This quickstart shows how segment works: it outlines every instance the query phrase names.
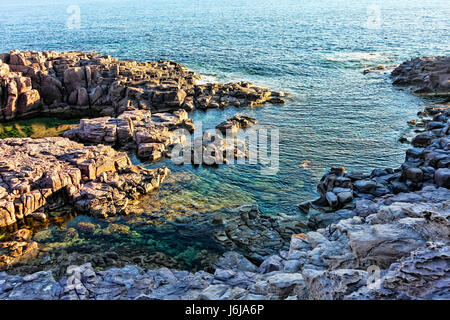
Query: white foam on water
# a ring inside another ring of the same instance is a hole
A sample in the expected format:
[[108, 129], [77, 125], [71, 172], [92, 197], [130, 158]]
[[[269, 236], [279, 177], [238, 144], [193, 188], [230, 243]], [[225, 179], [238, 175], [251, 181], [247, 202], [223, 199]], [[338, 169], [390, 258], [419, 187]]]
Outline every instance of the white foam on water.
[[195, 83], [200, 84], [215, 83], [219, 83], [220, 82], [217, 77], [217, 76], [209, 74], [200, 74], [201, 78]]
[[355, 51], [357, 52], [337, 52], [325, 55], [326, 60], [338, 62], [365, 62], [386, 61], [392, 61], [393, 59], [389, 53], [385, 52], [361, 52]]

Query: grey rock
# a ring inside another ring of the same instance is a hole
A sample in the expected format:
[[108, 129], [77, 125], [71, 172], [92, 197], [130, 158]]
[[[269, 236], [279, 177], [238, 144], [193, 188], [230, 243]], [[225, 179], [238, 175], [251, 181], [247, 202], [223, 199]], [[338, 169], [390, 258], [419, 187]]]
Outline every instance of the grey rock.
[[223, 254], [218, 260], [215, 264], [215, 268], [229, 269], [239, 271], [245, 271], [256, 272], [258, 268], [246, 258], [236, 252], [231, 251]]
[[338, 196], [337, 198], [336, 194], [330, 191], [325, 194], [325, 196], [327, 201], [330, 207], [335, 208], [339, 205]]
[[221, 269], [216, 269], [214, 274], [214, 278], [219, 280], [224, 281], [229, 279], [235, 276], [235, 271], [229, 269], [225, 270]]
[[322, 228], [337, 222], [343, 219], [351, 218], [355, 215], [355, 211], [347, 209], [342, 209], [337, 211], [331, 212], [319, 212], [311, 215], [308, 220], [308, 226], [313, 229]]
[[258, 270], [259, 273], [267, 273], [281, 270], [283, 267], [282, 263], [282, 259], [280, 256], [274, 255], [263, 261]]
[[337, 193], [337, 198], [338, 196], [339, 203], [343, 204], [351, 202], [353, 198], [353, 191], [343, 191], [345, 192], [341, 192]]
[[14, 286], [9, 293], [8, 297], [5, 299], [12, 300], [32, 300], [36, 299], [45, 300], [51, 300], [58, 299], [62, 289], [60, 285], [56, 282], [52, 275], [50, 271], [42, 271], [23, 277], [22, 281]]
[[268, 287], [268, 291], [273, 294], [279, 297], [283, 298], [289, 296], [293, 290], [299, 290], [298, 287], [302, 289], [305, 287], [305, 283], [303, 277], [300, 273], [278, 273], [280, 274], [275, 274], [267, 278]]
[[392, 264], [387, 273], [383, 278], [383, 286], [398, 293], [402, 293], [411, 298], [428, 299], [450, 299], [450, 251], [449, 246], [442, 243], [437, 243], [429, 242], [425, 248], [420, 248], [412, 252], [409, 256], [402, 259], [398, 263]]
[[435, 171], [434, 179], [437, 186], [441, 187], [450, 188], [450, 169], [448, 168], [440, 168]]
[[303, 261], [299, 259], [300, 260], [289, 260], [284, 263], [283, 271], [294, 273], [299, 271], [306, 261], [306, 259]]
[[329, 240], [320, 233], [316, 231], [312, 231], [314, 232], [308, 232], [307, 235], [307, 240], [312, 247], [313, 248], [317, 247], [318, 245], [329, 241]]
[[406, 171], [406, 178], [414, 182], [422, 182], [423, 180], [423, 175], [424, 177], [423, 171], [419, 168], [408, 168]]
[[449, 96], [450, 88], [448, 82], [449, 74], [448, 67], [450, 63], [450, 57], [446, 56], [442, 56], [440, 57], [425, 57], [415, 58], [400, 64], [397, 68], [392, 71], [391, 75], [394, 85], [405, 86], [409, 87], [413, 92], [420, 95], [439, 96]]
[[220, 284], [216, 284], [218, 285], [211, 285], [201, 292], [200, 297], [201, 300], [224, 300], [224, 295], [230, 287], [226, 285]]
[[382, 268], [387, 267], [392, 263], [419, 247], [425, 244], [425, 240], [421, 234], [412, 228], [398, 224], [378, 224], [380, 225], [366, 226], [359, 227], [348, 231], [349, 244], [354, 254], [359, 260], [369, 264], [377, 264]]
[[358, 180], [354, 182], [353, 183], [353, 187], [359, 192], [363, 192], [367, 193], [376, 188], [376, 183], [374, 180], [370, 180], [369, 179], [365, 180]]
[[366, 199], [357, 199], [355, 205], [355, 211], [356, 215], [363, 217], [366, 217], [371, 214], [375, 213], [377, 209], [377, 205], [373, 201]]
[[320, 271], [308, 269], [303, 271], [303, 274], [310, 299], [325, 300], [332, 300], [341, 299], [365, 285], [367, 281], [367, 272], [362, 270], [342, 269], [330, 271]]

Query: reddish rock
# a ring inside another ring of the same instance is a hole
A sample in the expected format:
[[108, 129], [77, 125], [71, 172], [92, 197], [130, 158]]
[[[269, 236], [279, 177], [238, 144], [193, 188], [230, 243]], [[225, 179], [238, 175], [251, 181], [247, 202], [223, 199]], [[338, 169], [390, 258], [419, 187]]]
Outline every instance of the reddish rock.
[[137, 148], [137, 153], [139, 157], [156, 161], [165, 155], [171, 145], [182, 142], [180, 137], [174, 135], [174, 130], [184, 128], [189, 131], [193, 131], [193, 122], [188, 117], [186, 111], [180, 110], [173, 113], [156, 113], [152, 115], [150, 111], [138, 110], [126, 111], [117, 118], [105, 117], [90, 119], [82, 119], [79, 126], [76, 128], [65, 132], [64, 136], [73, 140], [85, 143], [94, 144], [116, 145], [124, 148], [132, 149]]
[[[73, 52], [41, 52], [13, 50], [9, 53], [1, 54], [0, 76], [2, 90], [8, 93], [0, 104], [8, 106], [7, 114], [2, 117], [9, 120], [26, 116], [30, 109], [36, 108], [43, 114], [65, 116], [91, 116], [100, 115], [117, 116], [125, 111], [138, 109], [159, 112], [173, 112], [181, 109], [192, 110], [196, 107], [203, 109], [223, 107], [227, 105], [259, 105], [268, 101], [278, 103], [278, 93], [274, 92], [273, 98], [270, 91], [244, 82], [221, 84], [196, 84], [199, 77], [185, 67], [172, 61], [146, 62], [120, 61], [109, 56], [95, 53]], [[43, 104], [35, 105], [38, 100], [35, 92], [32, 100], [30, 94], [24, 96], [19, 107], [16, 111], [17, 96], [36, 89]], [[9, 77], [15, 79], [16, 92], [8, 92]]]
[[[116, 151], [109, 146], [127, 149], [136, 149], [139, 157], [155, 161], [167, 155], [175, 144], [186, 142], [174, 132], [181, 128], [193, 133], [194, 126], [186, 111], [197, 107], [202, 109], [223, 107], [227, 105], [258, 105], [270, 100], [272, 92], [245, 82], [222, 84], [196, 84], [199, 77], [182, 65], [169, 61], [148, 62], [120, 61], [109, 56], [78, 51], [61, 53], [12, 50], [9, 54], [0, 54], [0, 120], [11, 120], [35, 114], [71, 117], [90, 117], [82, 120], [77, 128], [64, 132], [64, 138], [28, 139], [7, 139], [0, 141], [0, 226], [10, 225], [25, 217], [62, 203], [71, 202], [78, 211], [103, 216], [126, 212], [128, 201], [134, 200], [158, 187], [168, 173], [167, 169], [147, 170], [133, 165], [126, 154]], [[219, 163], [225, 154], [226, 142], [217, 139], [217, 152], [213, 152], [211, 164]], [[242, 128], [254, 123], [253, 119], [235, 119]], [[245, 151], [235, 148], [234, 156], [244, 156]], [[206, 144], [201, 147], [206, 150], [212, 145]], [[81, 145], [68, 139], [86, 143]]]
[[257, 123], [256, 119], [246, 115], [235, 115], [235, 116], [223, 122], [216, 126], [216, 130], [217, 128], [222, 134], [226, 135], [227, 133], [228, 132], [232, 134], [236, 134], [239, 130], [247, 128]]
[[32, 88], [31, 80], [29, 77], [25, 77], [19, 76], [15, 78], [15, 79], [17, 86], [17, 94], [25, 93], [26, 92], [31, 90]]
[[12, 239], [16, 241], [27, 241], [31, 239], [33, 234], [31, 230], [27, 229], [20, 229], [18, 230], [11, 235]]
[[152, 161], [156, 161], [160, 159], [165, 149], [164, 145], [159, 143], [142, 143], [138, 145], [138, 153], [137, 153], [140, 158], [149, 159]]
[[18, 263], [24, 262], [26, 260], [36, 256], [38, 252], [38, 244], [35, 242], [13, 241], [9, 241], [5, 242], [0, 242], [0, 269], [6, 268]]
[[119, 213], [126, 213], [126, 208], [129, 200], [135, 200], [159, 187], [169, 172], [167, 168], [155, 169], [145, 169], [141, 167], [132, 165], [130, 160], [125, 153], [116, 151], [108, 146], [86, 146], [63, 138], [55, 137], [38, 139], [18, 138], [0, 140], [0, 174], [3, 187], [0, 200], [0, 227], [10, 225], [27, 216], [42, 220], [46, 219], [45, 210], [58, 204], [67, 203], [66, 198], [70, 201], [78, 211], [101, 216], [113, 215]]
[[25, 114], [40, 107], [40, 96], [38, 91], [33, 89], [28, 91], [21, 94], [18, 99], [17, 104], [17, 112], [21, 114]]

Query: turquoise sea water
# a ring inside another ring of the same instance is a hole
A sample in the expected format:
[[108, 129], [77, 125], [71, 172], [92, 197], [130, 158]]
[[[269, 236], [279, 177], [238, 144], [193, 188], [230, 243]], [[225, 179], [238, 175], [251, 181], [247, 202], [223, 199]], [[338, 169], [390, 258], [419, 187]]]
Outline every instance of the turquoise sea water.
[[[207, 212], [230, 206], [257, 202], [265, 213], [299, 214], [296, 205], [315, 196], [315, 185], [330, 166], [342, 165], [348, 169], [367, 172], [376, 167], [396, 167], [402, 162], [406, 146], [396, 140], [408, 130], [407, 122], [429, 102], [393, 87], [387, 74], [376, 72], [363, 75], [364, 68], [396, 64], [416, 56], [443, 55], [450, 53], [450, 5], [447, 0], [425, 1], [410, 0], [388, 1], [359, 1], [341, 0], [319, 1], [281, 0], [277, 1], [235, 0], [219, 1], [197, 0], [141, 1], [132, 0], [108, 1], [26, 1], [0, 1], [0, 52], [16, 49], [49, 50], [92, 50], [124, 59], [148, 60], [169, 59], [182, 63], [205, 77], [205, 81], [229, 81], [246, 80], [276, 90], [288, 91], [291, 97], [285, 105], [195, 112], [190, 117], [203, 121], [204, 127], [212, 127], [239, 111], [258, 118], [260, 126], [280, 129], [280, 171], [275, 176], [262, 176], [258, 166], [247, 166], [210, 168], [172, 165], [169, 160], [156, 164], [145, 164], [151, 167], [168, 165], [174, 172], [159, 192], [150, 197], [148, 210], [174, 212], [187, 208], [193, 211]], [[70, 29], [66, 26], [71, 4], [80, 8], [80, 29]], [[311, 162], [308, 167], [300, 166], [305, 159]]]

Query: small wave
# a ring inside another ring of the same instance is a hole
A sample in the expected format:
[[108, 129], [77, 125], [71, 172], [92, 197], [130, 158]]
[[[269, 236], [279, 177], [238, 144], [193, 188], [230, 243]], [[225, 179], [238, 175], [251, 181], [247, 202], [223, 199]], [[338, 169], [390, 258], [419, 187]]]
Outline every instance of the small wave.
[[212, 74], [200, 74], [201, 78], [197, 81], [197, 85], [198, 84], [215, 83], [220, 82], [217, 76]]
[[388, 61], [392, 60], [388, 52], [337, 52], [330, 54], [326, 55], [326, 60], [338, 62], [357, 62], [372, 61], [377, 60]]

